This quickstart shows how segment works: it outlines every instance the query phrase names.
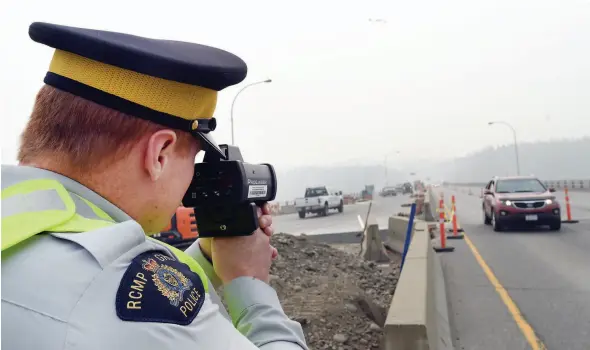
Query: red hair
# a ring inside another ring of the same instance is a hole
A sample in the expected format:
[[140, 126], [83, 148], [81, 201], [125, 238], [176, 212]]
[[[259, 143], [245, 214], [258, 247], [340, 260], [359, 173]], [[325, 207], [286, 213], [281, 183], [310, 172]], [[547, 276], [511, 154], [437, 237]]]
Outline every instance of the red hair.
[[[83, 172], [99, 169], [122, 159], [140, 139], [149, 134], [166, 128], [155, 123], [131, 116], [46, 85], [40, 89], [29, 121], [21, 136], [21, 144], [18, 155], [18, 160], [22, 163], [29, 163], [40, 157], [60, 157], [58, 161], [68, 167]], [[187, 132], [177, 131], [180, 152], [188, 155], [193, 137]]]

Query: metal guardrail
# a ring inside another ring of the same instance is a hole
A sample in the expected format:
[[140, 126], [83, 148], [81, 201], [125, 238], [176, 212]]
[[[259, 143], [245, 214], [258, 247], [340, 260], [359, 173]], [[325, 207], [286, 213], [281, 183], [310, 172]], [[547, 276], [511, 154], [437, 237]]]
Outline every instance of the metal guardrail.
[[[570, 190], [579, 190], [590, 191], [590, 180], [548, 180], [543, 182], [547, 187], [552, 188], [559, 189], [563, 189], [567, 187]], [[473, 183], [456, 183], [446, 182], [443, 184], [453, 186], [476, 187], [485, 187], [487, 184], [487, 182], [483, 183], [471, 182]]]

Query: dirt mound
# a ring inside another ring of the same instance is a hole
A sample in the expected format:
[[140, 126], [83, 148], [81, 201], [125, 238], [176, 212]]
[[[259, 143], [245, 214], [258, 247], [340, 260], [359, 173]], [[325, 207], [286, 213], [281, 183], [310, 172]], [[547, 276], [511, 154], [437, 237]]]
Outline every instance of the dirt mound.
[[399, 256], [392, 257], [394, 263], [383, 265], [361, 261], [349, 248], [359, 249], [357, 245], [351, 245], [343, 250], [324, 244], [315, 242], [305, 236], [293, 236], [285, 234], [274, 234], [271, 242], [279, 250], [279, 256], [271, 268], [271, 285], [276, 289], [286, 314], [302, 324], [310, 349], [379, 349], [383, 324], [399, 275]]

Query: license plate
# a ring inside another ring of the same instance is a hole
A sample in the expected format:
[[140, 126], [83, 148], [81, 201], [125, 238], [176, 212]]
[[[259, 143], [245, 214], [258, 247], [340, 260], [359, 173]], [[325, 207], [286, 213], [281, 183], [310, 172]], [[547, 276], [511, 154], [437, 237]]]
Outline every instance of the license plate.
[[526, 215], [525, 218], [526, 221], [536, 221], [538, 220], [538, 216], [536, 215]]

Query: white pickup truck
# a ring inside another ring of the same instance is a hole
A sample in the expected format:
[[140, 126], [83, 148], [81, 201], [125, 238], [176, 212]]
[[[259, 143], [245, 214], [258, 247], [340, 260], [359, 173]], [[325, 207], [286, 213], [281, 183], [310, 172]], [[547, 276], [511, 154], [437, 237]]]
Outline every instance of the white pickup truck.
[[295, 206], [300, 218], [304, 219], [307, 213], [313, 213], [320, 214], [323, 216], [327, 216], [330, 209], [337, 209], [339, 213], [343, 212], [344, 206], [342, 191], [337, 191], [329, 189], [324, 186], [312, 187], [306, 189], [304, 198], [297, 198], [295, 201]]

